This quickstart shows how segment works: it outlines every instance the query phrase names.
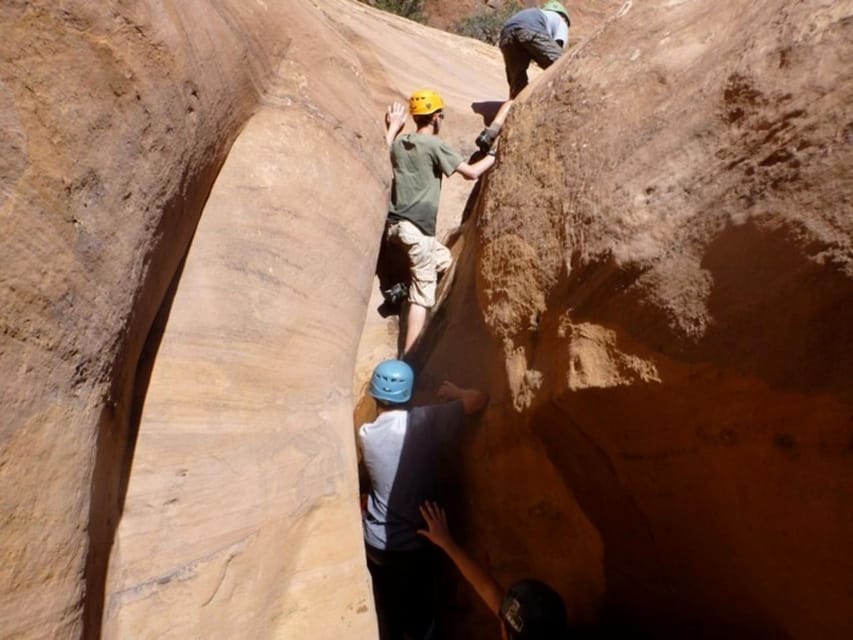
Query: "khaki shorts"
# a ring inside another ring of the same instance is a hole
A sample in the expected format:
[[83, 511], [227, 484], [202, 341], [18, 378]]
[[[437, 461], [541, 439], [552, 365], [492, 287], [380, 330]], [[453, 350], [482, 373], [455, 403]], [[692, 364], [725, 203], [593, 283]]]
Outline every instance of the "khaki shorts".
[[411, 280], [408, 298], [410, 302], [426, 308], [432, 307], [435, 303], [436, 282], [438, 273], [442, 273], [450, 266], [452, 259], [450, 251], [434, 237], [425, 235], [417, 226], [407, 220], [403, 220], [389, 224], [386, 233], [388, 240], [398, 243], [404, 247], [408, 255]]

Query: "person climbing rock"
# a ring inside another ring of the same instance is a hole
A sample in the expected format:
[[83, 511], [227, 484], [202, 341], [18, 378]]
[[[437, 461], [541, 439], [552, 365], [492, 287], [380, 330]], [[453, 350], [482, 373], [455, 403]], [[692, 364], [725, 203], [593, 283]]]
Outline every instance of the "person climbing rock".
[[521, 10], [509, 18], [503, 26], [498, 43], [504, 59], [510, 99], [514, 99], [528, 84], [527, 70], [531, 61], [535, 61], [541, 68], [546, 69], [559, 59], [568, 43], [571, 22], [568, 12], [561, 2], [549, 0], [539, 9], [535, 7]]
[[494, 154], [488, 154], [473, 163], [464, 162], [463, 158], [438, 137], [444, 117], [444, 102], [439, 94], [427, 88], [411, 94], [408, 110], [415, 122], [416, 131], [398, 136], [408, 117], [401, 102], [389, 106], [386, 113], [386, 140], [389, 146], [393, 172], [392, 194], [386, 227], [386, 237], [389, 242], [399, 244], [408, 254], [410, 280], [407, 294], [406, 329], [402, 350], [403, 356], [411, 350], [426, 323], [428, 311], [434, 305], [438, 274], [444, 272], [452, 261], [450, 251], [436, 239], [436, 222], [443, 177], [458, 173], [468, 180], [475, 180], [494, 165]]
[[372, 578], [382, 640], [400, 640], [405, 637], [417, 640], [428, 637], [433, 625], [431, 590], [433, 560], [431, 546], [417, 533], [423, 523], [418, 506], [427, 499], [435, 499], [438, 488], [437, 466], [442, 450], [458, 435], [466, 416], [481, 411], [488, 403], [488, 394], [478, 390], [461, 388], [445, 380], [437, 394], [445, 403], [409, 408], [415, 375], [407, 363], [399, 360], [385, 360], [374, 369], [370, 384], [370, 394], [377, 402], [379, 414], [375, 421], [362, 425], [357, 432], [368, 493], [363, 515], [363, 525], [368, 566]]
[[419, 534], [444, 551], [487, 606], [500, 619], [502, 636], [506, 640], [567, 640], [569, 632], [565, 606], [559, 594], [543, 582], [532, 579], [516, 581], [505, 592], [494, 578], [461, 547], [457, 544], [450, 534], [444, 509], [435, 503], [427, 501], [421, 505], [420, 512], [428, 528], [419, 530]]

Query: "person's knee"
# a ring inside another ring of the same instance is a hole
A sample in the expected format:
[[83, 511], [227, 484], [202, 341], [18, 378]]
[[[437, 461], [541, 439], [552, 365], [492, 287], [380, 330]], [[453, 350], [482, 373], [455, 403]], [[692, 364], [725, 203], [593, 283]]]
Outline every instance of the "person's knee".
[[438, 272], [439, 272], [436, 252], [430, 249], [418, 264], [413, 264], [411, 274], [412, 285], [409, 292], [409, 300], [427, 308], [433, 306]]

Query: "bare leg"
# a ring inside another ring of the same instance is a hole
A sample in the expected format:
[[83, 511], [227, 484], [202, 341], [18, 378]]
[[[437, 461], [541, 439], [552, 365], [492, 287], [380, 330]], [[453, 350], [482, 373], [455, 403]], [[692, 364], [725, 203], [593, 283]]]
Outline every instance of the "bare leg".
[[406, 355], [410, 350], [417, 340], [426, 322], [428, 310], [424, 307], [410, 302], [408, 306], [408, 310], [406, 320], [406, 337], [402, 355]]

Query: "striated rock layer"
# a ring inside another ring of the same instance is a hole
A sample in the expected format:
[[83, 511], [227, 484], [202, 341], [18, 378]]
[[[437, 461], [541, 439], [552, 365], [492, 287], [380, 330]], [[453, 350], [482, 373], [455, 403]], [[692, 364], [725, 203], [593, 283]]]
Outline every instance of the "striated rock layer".
[[[129, 432], [136, 363], [157, 308], [188, 243], [214, 174], [281, 53], [260, 10], [224, 6], [201, 17], [187, 7], [164, 8], [160, 3], [136, 3], [132, 8], [98, 3], [15, 2], [0, 7], [4, 154], [0, 206], [2, 341], [0, 364], [4, 379], [0, 461], [3, 518], [0, 539], [0, 618], [5, 633], [27, 637], [78, 637], [83, 631], [84, 609], [102, 597], [105, 561], [121, 500], [121, 475], [126, 475], [133, 443]], [[88, 630], [98, 627], [99, 606], [89, 609]]]
[[[853, 138], [849, 106], [853, 101], [853, 3], [776, 1], [707, 3], [660, 1], [625, 4], [601, 29], [541, 77], [514, 109], [504, 134], [498, 163], [480, 199], [452, 296], [432, 327], [421, 378], [428, 387], [447, 374], [491, 387], [493, 402], [458, 460], [464, 489], [451, 515], [465, 529], [465, 541], [505, 582], [526, 575], [542, 576], [561, 588], [574, 621], [594, 620], [675, 637], [850, 637], [853, 617], [853, 423], [853, 208]], [[488, 622], [475, 617], [458, 638]]]
[[380, 126], [367, 95], [358, 57], [319, 11], [307, 4], [288, 6], [287, 24], [278, 37], [287, 37], [288, 48], [258, 111], [244, 124], [212, 189], [163, 322], [163, 335], [149, 342], [150, 373], [123, 514], [110, 560], [104, 627], [107, 637], [318, 637], [369, 637], [375, 633], [353, 477], [355, 450], [347, 427], [351, 413], [350, 376], [372, 269], [386, 189]]
[[388, 188], [380, 122], [360, 58], [326, 13], [355, 3], [332, 0], [325, 2], [80, 2], [6, 2], [0, 9], [0, 256], [0, 371], [4, 380], [0, 429], [0, 634], [4, 637], [308, 637], [371, 637], [375, 632], [359, 526], [351, 419], [351, 376]]

